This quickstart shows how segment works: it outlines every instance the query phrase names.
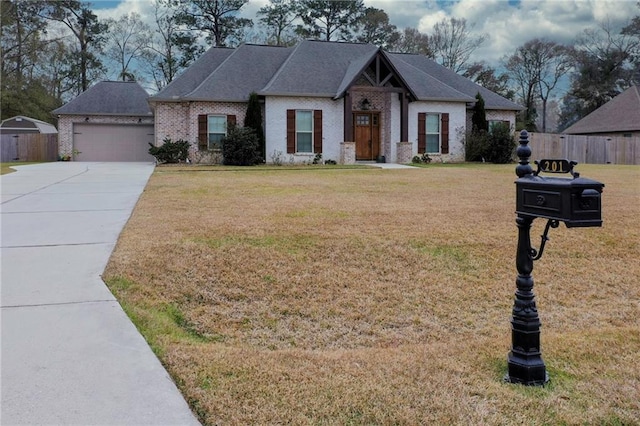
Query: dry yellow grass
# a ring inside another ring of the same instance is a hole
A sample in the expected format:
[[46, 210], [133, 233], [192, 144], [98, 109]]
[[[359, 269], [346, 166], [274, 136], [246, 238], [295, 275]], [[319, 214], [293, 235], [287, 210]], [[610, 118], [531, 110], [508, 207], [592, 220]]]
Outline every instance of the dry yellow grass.
[[[152, 177], [118, 243], [104, 277], [163, 362], [204, 424], [613, 424], [640, 424], [640, 198], [640, 167], [578, 165], [581, 175], [605, 182], [602, 229], [552, 229], [546, 252], [533, 271], [542, 328], [543, 355], [552, 380], [545, 388], [530, 388], [502, 383], [510, 341], [510, 315], [514, 293], [516, 243], [514, 166], [460, 165], [409, 170], [259, 169], [198, 171], [159, 167]], [[544, 222], [537, 219], [531, 236], [537, 247]]]

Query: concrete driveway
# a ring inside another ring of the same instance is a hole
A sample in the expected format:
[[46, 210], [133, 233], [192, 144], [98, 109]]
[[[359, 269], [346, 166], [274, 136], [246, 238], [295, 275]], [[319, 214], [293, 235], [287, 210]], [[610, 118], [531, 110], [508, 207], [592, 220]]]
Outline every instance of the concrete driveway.
[[154, 168], [152, 163], [93, 163], [58, 162], [16, 167], [17, 173], [0, 176], [1, 200], [1, 381], [1, 424], [30, 424], [142, 425], [199, 424], [166, 371], [121, 308], [100, 277], [122, 229], [128, 219]]

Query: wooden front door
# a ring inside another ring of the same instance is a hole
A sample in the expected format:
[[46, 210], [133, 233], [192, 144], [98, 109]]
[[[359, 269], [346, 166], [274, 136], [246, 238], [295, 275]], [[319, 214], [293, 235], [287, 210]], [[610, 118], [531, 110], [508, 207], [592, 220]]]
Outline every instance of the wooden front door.
[[380, 153], [380, 112], [366, 112], [355, 112], [353, 120], [354, 126], [354, 140], [356, 144], [356, 160], [376, 160]]

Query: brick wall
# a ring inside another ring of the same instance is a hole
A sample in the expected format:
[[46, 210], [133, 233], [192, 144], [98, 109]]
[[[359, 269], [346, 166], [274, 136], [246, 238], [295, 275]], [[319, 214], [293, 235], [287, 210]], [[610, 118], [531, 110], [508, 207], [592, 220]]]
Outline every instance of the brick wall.
[[215, 114], [230, 115], [235, 115], [237, 124], [242, 127], [246, 115], [247, 103], [225, 102], [175, 102], [171, 103], [166, 102], [155, 104], [155, 144], [160, 146], [165, 138], [170, 138], [174, 141], [181, 139], [190, 142], [190, 160], [196, 162], [220, 162], [220, 153], [198, 152], [198, 116]]
[[341, 145], [340, 159], [339, 162], [341, 164], [356, 164], [356, 158], [355, 154], [356, 150], [355, 142], [342, 142]]

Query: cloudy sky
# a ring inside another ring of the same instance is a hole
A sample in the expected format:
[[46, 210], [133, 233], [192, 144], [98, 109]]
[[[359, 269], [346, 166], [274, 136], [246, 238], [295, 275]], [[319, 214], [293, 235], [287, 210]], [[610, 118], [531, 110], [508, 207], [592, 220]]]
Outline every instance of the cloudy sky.
[[[619, 29], [626, 25], [632, 17], [640, 14], [637, 0], [364, 0], [365, 5], [385, 10], [390, 17], [391, 23], [399, 28], [414, 27], [425, 33], [431, 33], [434, 24], [445, 18], [454, 17], [458, 19], [465, 18], [473, 27], [472, 32], [480, 34], [489, 34], [489, 39], [476, 53], [472, 60], [477, 61], [483, 60], [495, 66], [504, 55], [512, 53], [518, 46], [533, 38], [543, 38], [564, 43], [570, 43], [586, 28], [596, 28], [602, 22], [609, 22], [612, 28]], [[152, 15], [152, 0], [122, 0], [116, 1], [94, 0], [92, 4], [99, 17], [118, 17], [125, 13], [136, 11], [149, 20]], [[265, 0], [252, 0], [242, 9], [242, 15], [255, 20], [255, 12], [269, 2]]]

